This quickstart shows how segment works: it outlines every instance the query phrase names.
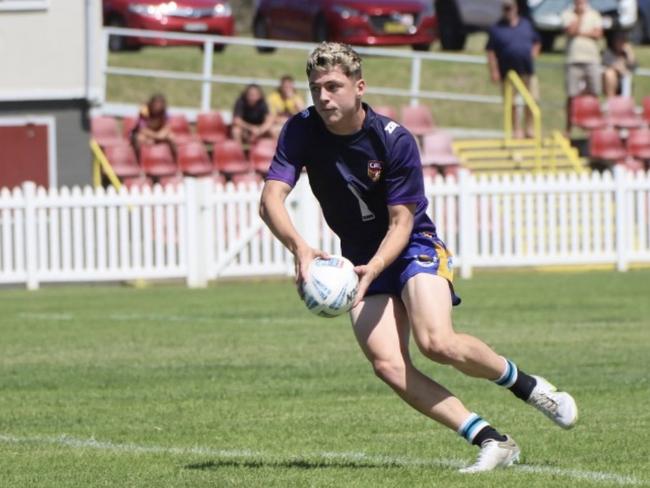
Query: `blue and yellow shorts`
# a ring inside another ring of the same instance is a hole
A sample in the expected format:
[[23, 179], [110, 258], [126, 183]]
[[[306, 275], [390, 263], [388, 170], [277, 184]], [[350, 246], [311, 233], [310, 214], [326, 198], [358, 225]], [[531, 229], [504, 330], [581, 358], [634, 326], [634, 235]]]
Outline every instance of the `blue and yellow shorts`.
[[453, 286], [453, 258], [451, 253], [443, 242], [432, 234], [422, 232], [413, 235], [403, 253], [377, 277], [371, 284], [366, 295], [391, 294], [399, 297], [404, 286], [410, 278], [420, 273], [427, 273], [443, 277], [448, 281], [453, 306], [461, 304], [461, 299], [455, 294]]

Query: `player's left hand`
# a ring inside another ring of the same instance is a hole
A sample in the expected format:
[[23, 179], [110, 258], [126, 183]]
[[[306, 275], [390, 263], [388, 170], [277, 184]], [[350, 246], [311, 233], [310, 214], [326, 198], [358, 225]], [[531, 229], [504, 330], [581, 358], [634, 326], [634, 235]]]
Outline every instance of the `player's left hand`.
[[356, 307], [363, 299], [370, 285], [379, 274], [380, 270], [375, 267], [372, 262], [365, 265], [356, 266], [354, 270], [359, 277], [359, 285], [356, 297], [354, 302], [352, 308]]

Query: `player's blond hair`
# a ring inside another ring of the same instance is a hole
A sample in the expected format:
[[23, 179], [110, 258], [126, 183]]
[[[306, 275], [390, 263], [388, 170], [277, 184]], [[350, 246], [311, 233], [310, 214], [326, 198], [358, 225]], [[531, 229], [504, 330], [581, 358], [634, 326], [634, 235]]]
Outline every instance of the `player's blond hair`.
[[348, 78], [355, 79], [362, 79], [361, 57], [350, 45], [341, 43], [331, 42], [321, 42], [310, 55], [307, 62], [306, 69], [307, 76], [309, 77], [312, 71], [329, 71], [338, 66]]

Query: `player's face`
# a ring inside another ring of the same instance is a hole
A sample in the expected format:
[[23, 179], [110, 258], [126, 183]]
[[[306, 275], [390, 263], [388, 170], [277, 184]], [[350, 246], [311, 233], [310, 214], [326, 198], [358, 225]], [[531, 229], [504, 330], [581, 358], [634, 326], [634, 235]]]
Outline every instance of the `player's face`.
[[355, 80], [346, 76], [338, 66], [329, 71], [313, 70], [309, 77], [310, 89], [316, 111], [321, 116], [327, 127], [331, 129], [336, 133], [346, 133], [354, 128], [361, 108], [360, 103], [365, 87], [365, 82], [361, 79]]

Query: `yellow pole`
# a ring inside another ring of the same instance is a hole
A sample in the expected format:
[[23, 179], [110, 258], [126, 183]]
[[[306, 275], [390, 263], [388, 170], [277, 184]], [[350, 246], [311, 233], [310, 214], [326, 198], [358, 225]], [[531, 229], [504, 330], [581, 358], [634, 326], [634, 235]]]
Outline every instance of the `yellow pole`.
[[110, 183], [119, 191], [122, 185], [98, 143], [94, 139], [90, 139], [90, 147], [94, 156], [93, 169], [93, 182], [95, 186], [101, 186], [101, 170], [106, 175]]
[[504, 103], [503, 110], [504, 108], [504, 133], [506, 141], [510, 141], [512, 139], [513, 123], [512, 117], [513, 99], [513, 88], [508, 75], [504, 81], [504, 93], [503, 97]]

